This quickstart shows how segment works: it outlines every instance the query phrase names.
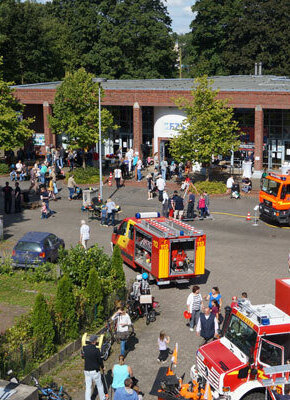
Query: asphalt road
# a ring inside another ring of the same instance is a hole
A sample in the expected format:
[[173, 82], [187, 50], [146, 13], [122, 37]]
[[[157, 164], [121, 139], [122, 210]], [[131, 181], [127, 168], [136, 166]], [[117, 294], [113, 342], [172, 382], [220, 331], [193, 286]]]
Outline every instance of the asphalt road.
[[[258, 202], [257, 198], [245, 197], [240, 200], [232, 200], [227, 197], [211, 197], [211, 210], [214, 214], [214, 220], [197, 221], [192, 224], [205, 232], [207, 236], [206, 257], [207, 280], [201, 283], [201, 294], [207, 294], [213, 286], [219, 286], [222, 296], [224, 305], [229, 304], [232, 296], [239, 295], [245, 290], [253, 304], [272, 303], [275, 299], [275, 279], [289, 276], [287, 268], [287, 260], [290, 249], [290, 230], [271, 227], [260, 221], [256, 227], [252, 226], [253, 221], [247, 222], [244, 216], [250, 211], [253, 215], [253, 209]], [[171, 338], [172, 347], [178, 341], [179, 348], [177, 372], [181, 375], [184, 371], [187, 379], [194, 360], [197, 344], [196, 332], [190, 332], [183, 317], [183, 312], [186, 308], [186, 299], [191, 290], [172, 287], [159, 289], [156, 285], [152, 287], [153, 294], [160, 303], [161, 313], [156, 322], [147, 327], [142, 320], [137, 325], [137, 336], [138, 340], [133, 351], [128, 354], [127, 363], [131, 365], [142, 389], [146, 394], [147, 399], [151, 398], [148, 394], [160, 365], [156, 361], [158, 355], [157, 340], [160, 330], [164, 330]], [[60, 193], [63, 198], [50, 206], [57, 212], [54, 217], [46, 220], [40, 220], [40, 210], [26, 210], [20, 216], [10, 215], [4, 217], [5, 236], [13, 243], [26, 232], [30, 230], [50, 231], [62, 237], [68, 246], [78, 243], [80, 219], [89, 217], [80, 211], [81, 201], [68, 202], [67, 191], [65, 187]], [[105, 197], [110, 195], [122, 208], [122, 213], [118, 215], [119, 220], [143, 210], [150, 211], [160, 210], [160, 204], [157, 200], [147, 201], [147, 193], [145, 187], [128, 187], [119, 190], [116, 194], [113, 188], [104, 188]], [[101, 227], [98, 221], [88, 221], [91, 228], [91, 237], [90, 244], [97, 242], [104, 247], [105, 251], [110, 253], [110, 239], [112, 228]], [[125, 265], [127, 279], [133, 279], [136, 273]], [[85, 395], [81, 392], [73, 399], [83, 399]]]

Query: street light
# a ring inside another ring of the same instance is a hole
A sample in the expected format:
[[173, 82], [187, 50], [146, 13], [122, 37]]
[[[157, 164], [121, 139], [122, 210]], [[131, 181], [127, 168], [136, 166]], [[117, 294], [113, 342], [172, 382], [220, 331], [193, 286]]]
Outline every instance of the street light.
[[101, 144], [102, 146], [101, 139], [102, 139], [101, 134], [101, 84], [107, 81], [107, 78], [97, 78], [93, 80], [98, 83], [98, 87], [99, 89], [98, 93], [99, 107], [99, 180], [100, 178], [99, 187], [99, 192], [101, 200], [103, 199], [102, 182], [102, 153]]

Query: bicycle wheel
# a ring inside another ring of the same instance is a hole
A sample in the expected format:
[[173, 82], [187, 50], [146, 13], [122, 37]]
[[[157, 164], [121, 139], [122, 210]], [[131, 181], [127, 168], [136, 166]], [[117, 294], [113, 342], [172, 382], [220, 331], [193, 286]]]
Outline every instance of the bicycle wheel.
[[63, 391], [60, 396], [60, 399], [65, 400], [69, 400], [73, 399], [71, 397], [67, 392]]

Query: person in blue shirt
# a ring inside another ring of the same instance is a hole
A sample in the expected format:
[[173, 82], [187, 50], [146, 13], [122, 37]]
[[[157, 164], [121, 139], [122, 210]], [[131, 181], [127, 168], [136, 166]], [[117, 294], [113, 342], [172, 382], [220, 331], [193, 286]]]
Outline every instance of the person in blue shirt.
[[218, 302], [220, 309], [222, 305], [222, 300], [220, 292], [218, 287], [213, 287], [210, 293], [204, 297], [208, 302], [209, 300], [209, 308], [212, 308], [212, 300], [216, 300]]
[[125, 380], [133, 376], [133, 373], [131, 367], [125, 364], [125, 360], [124, 355], [120, 355], [119, 358], [119, 363], [114, 365], [112, 370], [113, 378], [112, 386], [114, 390], [116, 390], [121, 387], [125, 387]]
[[132, 379], [130, 378], [126, 378], [124, 384], [126, 386], [119, 388], [115, 391], [114, 400], [138, 400], [138, 395], [136, 391], [132, 389], [133, 383]]

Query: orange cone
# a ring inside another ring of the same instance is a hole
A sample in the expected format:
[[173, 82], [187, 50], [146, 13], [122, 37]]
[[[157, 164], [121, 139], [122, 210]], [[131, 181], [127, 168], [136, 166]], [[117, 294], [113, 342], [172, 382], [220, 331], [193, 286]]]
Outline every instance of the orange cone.
[[99, 204], [101, 201], [101, 196], [99, 192], [98, 199]]
[[212, 400], [213, 398], [210, 386], [208, 382], [207, 381], [205, 388], [204, 399], [208, 400]]
[[246, 221], [251, 221], [251, 216], [249, 211], [246, 218]]

